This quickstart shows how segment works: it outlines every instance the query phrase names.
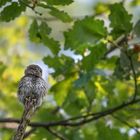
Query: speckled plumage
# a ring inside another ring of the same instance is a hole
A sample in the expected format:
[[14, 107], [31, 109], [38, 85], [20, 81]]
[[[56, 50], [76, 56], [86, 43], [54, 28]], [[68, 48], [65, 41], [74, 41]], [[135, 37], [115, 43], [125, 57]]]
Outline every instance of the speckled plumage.
[[26, 98], [30, 97], [34, 99], [35, 101], [36, 99], [36, 102], [34, 106], [35, 108], [41, 105], [43, 97], [44, 97], [47, 91], [47, 84], [41, 76], [42, 76], [42, 72], [41, 68], [37, 65], [30, 65], [30, 67], [29, 65], [25, 71], [25, 76], [20, 80], [18, 88], [18, 97], [21, 102], [25, 105], [25, 102]]
[[46, 84], [46, 82], [40, 77], [33, 76], [31, 75], [27, 75], [29, 76], [24, 76], [19, 83], [18, 92], [18, 97], [21, 102], [25, 105], [25, 101], [27, 97], [28, 98], [29, 96], [34, 99], [36, 99], [36, 101], [35, 108], [41, 105], [43, 97], [44, 97], [47, 89]]

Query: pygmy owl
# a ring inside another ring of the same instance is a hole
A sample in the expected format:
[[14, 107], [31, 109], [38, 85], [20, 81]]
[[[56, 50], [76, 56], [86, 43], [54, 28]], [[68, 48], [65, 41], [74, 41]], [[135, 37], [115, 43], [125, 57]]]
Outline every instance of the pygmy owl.
[[25, 74], [21, 79], [19, 83], [18, 90], [18, 96], [19, 100], [23, 103], [24, 107], [24, 111], [19, 125], [15, 134], [13, 138], [13, 140], [23, 140], [24, 134], [27, 126], [30, 121], [31, 116], [33, 115], [37, 107], [39, 107], [41, 105], [43, 97], [44, 97], [47, 91], [47, 83], [43, 80], [42, 75], [42, 69], [37, 65], [30, 65], [26, 68], [25, 73]]
[[27, 101], [31, 100], [33, 103], [34, 110], [35, 109], [41, 105], [43, 97], [44, 97], [47, 91], [47, 84], [42, 77], [42, 69], [37, 65], [31, 64], [33, 65], [30, 65], [26, 68], [25, 73], [25, 74], [22, 78], [19, 83], [18, 90], [18, 96], [19, 100], [23, 103], [25, 108], [27, 107], [26, 101]]

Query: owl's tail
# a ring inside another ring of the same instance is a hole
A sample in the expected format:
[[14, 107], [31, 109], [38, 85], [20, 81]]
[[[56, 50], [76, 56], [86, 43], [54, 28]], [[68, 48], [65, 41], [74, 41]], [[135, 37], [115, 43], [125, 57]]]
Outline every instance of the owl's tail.
[[19, 125], [15, 134], [13, 138], [13, 140], [23, 140], [26, 128], [28, 125], [30, 121], [30, 119], [32, 116], [34, 112], [34, 110], [33, 106], [32, 106], [28, 104], [28, 107], [24, 109], [24, 111]]

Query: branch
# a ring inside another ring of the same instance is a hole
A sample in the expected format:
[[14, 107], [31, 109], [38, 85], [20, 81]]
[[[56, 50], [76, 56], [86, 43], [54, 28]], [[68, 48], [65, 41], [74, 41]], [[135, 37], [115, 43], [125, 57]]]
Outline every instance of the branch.
[[136, 128], [130, 124], [126, 121], [125, 121], [114, 115], [111, 115], [112, 117], [124, 124], [135, 131], [136, 133], [140, 135], [140, 133], [137, 128]]
[[65, 138], [59, 133], [55, 131], [49, 127], [46, 128], [48, 131], [49, 132], [53, 135], [61, 140], [66, 140], [66, 138]]
[[134, 82], [134, 86], [135, 90], [134, 93], [133, 100], [135, 100], [137, 96], [138, 90], [137, 82], [137, 78], [134, 66], [133, 61], [131, 56], [130, 55], [128, 56], [130, 63], [130, 65], [132, 70]]
[[35, 10], [35, 6], [31, 6], [22, 0], [19, 0], [19, 2], [23, 4], [29, 8], [33, 11], [36, 13], [34, 14], [38, 14], [40, 16], [43, 14]]
[[25, 133], [23, 139], [27, 138], [29, 136], [34, 132], [36, 131], [36, 128], [32, 128], [32, 129]]
[[[77, 116], [69, 119], [53, 122], [35, 122], [29, 123], [29, 126], [34, 127], [45, 127], [43, 128], [58, 126], [66, 126], [73, 127], [83, 125], [92, 121], [94, 121], [106, 116], [114, 113], [129, 106], [137, 103], [140, 102], [140, 99], [134, 99], [136, 100], [132, 100], [126, 103], [123, 103], [117, 106], [110, 109], [107, 109], [107, 110], [95, 113], [90, 113], [86, 115]], [[3, 118], [3, 120], [1, 117], [0, 122], [3, 123], [7, 123], [5, 122], [12, 123], [19, 123], [20, 121], [20, 119], [7, 118]]]
[[126, 36], [124, 35], [120, 35], [122, 36], [118, 37], [115, 41], [107, 40], [110, 44], [111, 42], [111, 48], [104, 54], [103, 59], [107, 57], [107, 55], [108, 55], [112, 52], [118, 48], [120, 48], [124, 41], [126, 41]]
[[[53, 17], [49, 16], [51, 17], [49, 17], [35, 16], [26, 14], [28, 15], [25, 16], [31, 17], [29, 18], [36, 19], [42, 21], [55, 21], [60, 19]], [[70, 17], [74, 20], [77, 19], [85, 18], [83, 17], [90, 16], [96, 16], [92, 14], [88, 14], [88, 15], [74, 16]]]
[[[109, 41], [112, 45], [112, 47], [104, 54], [103, 59], [106, 58], [107, 55], [115, 50], [115, 49], [120, 48], [123, 43], [127, 43], [128, 39], [125, 35], [121, 35], [119, 38], [118, 37], [116, 41], [114, 41], [108, 40], [108, 43]], [[135, 90], [134, 93], [133, 100], [135, 100], [138, 92], [137, 82], [137, 78], [134, 66], [133, 61], [131, 56], [126, 52], [126, 54], [130, 62], [130, 65], [132, 70], [134, 82], [134, 86]]]

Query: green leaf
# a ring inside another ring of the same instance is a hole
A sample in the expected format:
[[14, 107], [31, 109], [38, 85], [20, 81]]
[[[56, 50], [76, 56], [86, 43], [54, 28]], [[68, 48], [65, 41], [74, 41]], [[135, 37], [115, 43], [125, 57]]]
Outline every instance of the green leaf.
[[0, 128], [0, 131], [2, 135], [1, 134], [1, 139], [3, 140], [7, 140], [11, 139], [12, 136], [13, 138], [13, 132], [9, 129], [4, 128]]
[[[88, 139], [84, 139], [84, 136], [82, 131], [80, 127], [80, 129], [65, 129], [65, 127], [62, 127], [62, 132], [60, 133], [65, 133], [62, 135], [67, 136], [65, 137], [69, 139], [67, 140], [86, 140]], [[90, 138], [90, 140], [91, 140], [91, 139]]]
[[126, 53], [122, 51], [121, 50], [120, 59], [120, 64], [122, 68], [126, 69], [130, 69], [131, 68], [130, 63], [130, 61]]
[[45, 130], [47, 129], [42, 128], [38, 128], [32, 135], [31, 133], [31, 137], [30, 135], [28, 139], [32, 140], [30, 139], [37, 140], [41, 140], [46, 139], [47, 136], [47, 140], [56, 140], [54, 136], [50, 133], [47, 131]]
[[39, 4], [38, 6], [49, 9], [50, 10], [49, 13], [53, 16], [59, 19], [64, 22], [71, 22], [72, 20], [72, 18], [65, 12], [54, 7], [50, 5], [43, 4]]
[[83, 74], [80, 74], [79, 79], [77, 79], [74, 83], [74, 87], [79, 88], [81, 88], [85, 86], [91, 78], [94, 72], [92, 71], [90, 72], [89, 72], [85, 74], [81, 73]]
[[55, 40], [52, 38], [50, 38], [48, 34], [50, 34], [51, 30], [51, 29], [45, 22], [41, 22], [41, 23], [39, 26], [36, 20], [34, 20], [30, 27], [29, 32], [29, 36], [31, 41], [38, 43], [42, 42], [46, 46], [50, 49], [52, 53], [56, 55], [59, 51], [60, 50], [59, 46], [59, 42]]
[[86, 97], [83, 91], [82, 90], [78, 90], [72, 87], [71, 88], [67, 96], [63, 105], [64, 110], [69, 114], [72, 115], [79, 115], [81, 112], [86, 110], [88, 106], [87, 98]]
[[95, 6], [94, 8], [97, 15], [98, 14], [108, 13], [109, 9], [109, 4], [108, 3], [98, 2]]
[[98, 134], [98, 140], [112, 140], [113, 137], [113, 140], [128, 140], [128, 138], [127, 134], [123, 134], [117, 129], [107, 127], [109, 126], [104, 126], [106, 125], [100, 122], [98, 122], [98, 124], [96, 126]]
[[49, 8], [52, 10], [49, 12], [52, 16], [54, 16], [64, 22], [71, 22], [72, 20], [72, 19], [66, 12], [62, 11], [61, 11], [58, 9], [53, 7]]
[[6, 6], [2, 11], [0, 14], [0, 20], [2, 21], [6, 21], [7, 22], [14, 19], [20, 15], [21, 13], [21, 12], [25, 11], [26, 7], [23, 5], [16, 2], [12, 2], [11, 5]]
[[8, 2], [11, 2], [13, 0], [1, 0], [0, 3], [0, 7], [4, 5]]
[[29, 36], [30, 40], [37, 43], [40, 42], [41, 38], [40, 34], [39, 33], [39, 28], [38, 30], [39, 26], [36, 20], [33, 20], [32, 24], [30, 25], [29, 32]]
[[132, 27], [131, 18], [132, 20], [132, 15], [129, 15], [128, 13], [123, 6], [122, 3], [116, 3], [110, 6], [111, 12], [109, 16], [110, 22], [111, 20], [110, 27], [112, 28], [111, 35], [113, 35], [114, 38], [116, 38], [123, 34], [127, 34], [131, 31]]
[[56, 53], [57, 55], [60, 49], [60, 47], [58, 46], [60, 46], [59, 42], [50, 37], [46, 34], [47, 35], [44, 35], [41, 34], [42, 37], [43, 35], [42, 39], [42, 41], [44, 44], [45, 45], [50, 49], [52, 53], [56, 55]]
[[105, 27], [104, 28], [104, 23], [103, 21], [94, 19], [94, 17], [86, 17], [85, 19], [76, 21], [73, 27], [73, 28], [68, 31], [64, 33], [65, 39], [65, 49], [69, 49], [70, 48], [76, 51], [77, 52], [84, 52], [85, 48], [90, 48], [88, 47], [92, 46], [98, 41], [107, 35], [107, 31]]
[[133, 0], [132, 2], [131, 0], [131, 4], [130, 2], [131, 6], [135, 6], [133, 7], [140, 5], [140, 1], [138, 0]]
[[75, 81], [74, 84], [75, 87], [80, 88], [84, 86], [86, 83], [87, 85], [87, 83], [91, 77], [90, 76], [89, 74], [84, 74], [86, 75], [81, 75], [80, 78]]
[[46, 22], [41, 22], [39, 29], [41, 34], [46, 35], [46, 34], [50, 34], [51, 33], [51, 29], [47, 24]]
[[52, 58], [53, 57], [48, 56], [44, 58], [43, 59], [44, 63], [48, 65], [50, 67], [54, 68], [55, 70], [54, 76], [56, 76], [60, 74], [60, 75], [64, 74], [64, 75], [68, 73], [68, 74], [72, 71], [74, 70], [74, 65], [73, 67], [74, 60], [71, 58], [63, 55], [60, 57], [56, 56]]
[[133, 29], [133, 34], [137, 35], [136, 36], [140, 38], [140, 20], [138, 20]]
[[86, 95], [89, 102], [90, 103], [92, 103], [93, 99], [95, 99], [96, 94], [95, 90], [96, 88], [93, 81], [89, 81], [89, 82], [85, 84], [84, 89]]
[[52, 5], [68, 5], [72, 3], [74, 1], [72, 0], [43, 0], [47, 2], [47, 4]]
[[96, 134], [97, 136], [97, 133], [93, 133], [93, 132], [97, 132], [96, 129], [95, 123], [92, 122], [87, 125], [84, 125], [82, 128], [84, 136], [84, 140], [98, 140]]
[[61, 118], [62, 120], [62, 118], [59, 113], [55, 115], [54, 116], [53, 109], [54, 111], [54, 106], [52, 107], [47, 107], [46, 109], [46, 106], [41, 107], [38, 111], [37, 110], [35, 117], [34, 115], [35, 120], [42, 121], [44, 121], [49, 122], [53, 120], [54, 121], [59, 121]]
[[68, 92], [69, 94], [69, 90], [73, 87], [70, 86], [73, 84], [71, 84], [73, 80], [72, 76], [71, 78], [66, 79], [60, 82], [59, 82], [56, 84], [51, 88], [51, 92], [55, 93], [54, 94], [55, 101], [56, 101], [58, 106], [61, 106], [65, 100], [65, 97], [66, 99]]
[[101, 59], [106, 51], [107, 50], [105, 44], [101, 43], [94, 46], [95, 47], [90, 48], [91, 51], [89, 55], [83, 58], [82, 63], [82, 68], [88, 71], [93, 69], [95, 65], [101, 61]]
[[0, 63], [0, 74], [1, 76], [6, 68], [6, 64], [5, 66], [1, 61]]
[[129, 58], [128, 57], [125, 52], [121, 51], [121, 53], [120, 57], [117, 61], [116, 63], [116, 67], [114, 73], [115, 76], [120, 79], [129, 79], [131, 67]]

